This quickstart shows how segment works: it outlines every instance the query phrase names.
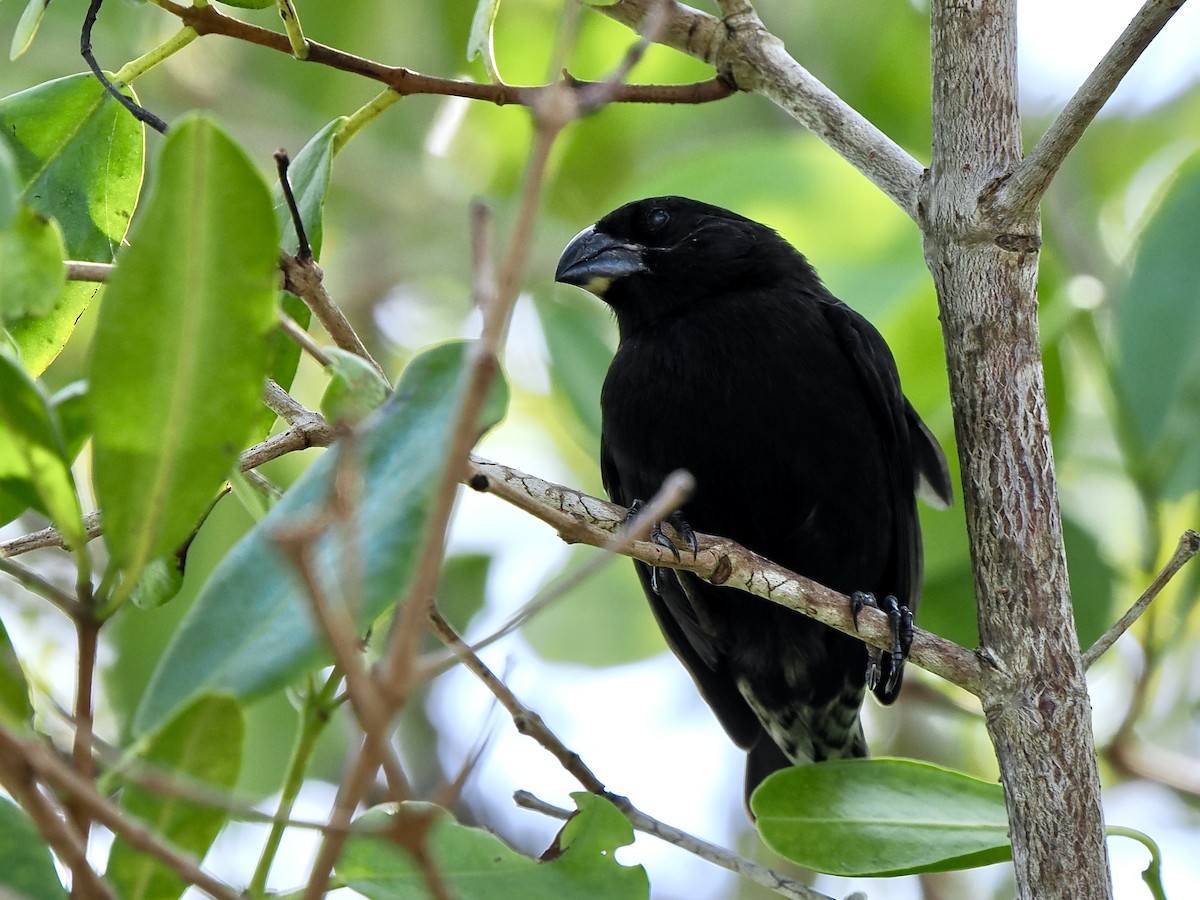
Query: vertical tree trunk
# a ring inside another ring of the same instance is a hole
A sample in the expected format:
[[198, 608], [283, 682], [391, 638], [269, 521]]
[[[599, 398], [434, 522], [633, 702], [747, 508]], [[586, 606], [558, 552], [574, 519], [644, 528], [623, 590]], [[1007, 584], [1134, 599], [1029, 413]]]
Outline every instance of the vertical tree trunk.
[[927, 261], [938, 288], [974, 566], [982, 647], [997, 665], [983, 696], [989, 732], [996, 748], [1007, 800], [1019, 893], [1021, 898], [1110, 898], [1111, 892], [1089, 702], [1072, 614], [1038, 340], [1036, 289], [1039, 225], [1036, 214], [1001, 231], [988, 222], [988, 193], [1021, 159], [1021, 139], [1016, 77], [1015, 0], [932, 0], [933, 142], [932, 166], [920, 207]]

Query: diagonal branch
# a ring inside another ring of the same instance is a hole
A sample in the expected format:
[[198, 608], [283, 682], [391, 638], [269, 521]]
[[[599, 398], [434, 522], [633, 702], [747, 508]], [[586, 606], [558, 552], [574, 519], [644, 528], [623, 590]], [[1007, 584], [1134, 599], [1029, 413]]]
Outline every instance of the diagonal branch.
[[[869, 608], [860, 613], [857, 631], [850, 615], [850, 598], [799, 575], [731, 541], [698, 534], [700, 550], [693, 556], [686, 552], [677, 559], [669, 549], [649, 541], [638, 541], [623, 553], [648, 564], [691, 572], [711, 583], [733, 587], [794, 610], [881, 649], [890, 649], [892, 638], [885, 614]], [[466, 483], [477, 491], [493, 493], [554, 527], [564, 541], [606, 547], [625, 521], [626, 509], [594, 497], [473, 455]], [[983, 664], [977, 654], [934, 634], [916, 628], [909, 660], [978, 696], [983, 678]]]
[[1200, 551], [1200, 534], [1188, 529], [1180, 538], [1177, 546], [1171, 558], [1129, 610], [1081, 656], [1085, 669], [1089, 668], [1133, 625], [1182, 567]]
[[884, 192], [910, 217], [917, 219], [918, 193], [925, 169], [921, 164], [790, 56], [779, 39], [767, 30], [747, 0], [729, 0], [721, 4], [727, 15], [722, 20], [673, 0], [623, 0], [596, 10], [638, 31], [653, 16], [662, 15], [663, 23], [657, 41], [715, 66], [721, 76], [741, 89], [761, 93], [821, 139]]
[[1147, 0], [1129, 24], [1028, 155], [1006, 181], [998, 187], [991, 199], [993, 210], [1002, 223], [1017, 221], [1032, 214], [1064, 160], [1137, 59], [1186, 0]]

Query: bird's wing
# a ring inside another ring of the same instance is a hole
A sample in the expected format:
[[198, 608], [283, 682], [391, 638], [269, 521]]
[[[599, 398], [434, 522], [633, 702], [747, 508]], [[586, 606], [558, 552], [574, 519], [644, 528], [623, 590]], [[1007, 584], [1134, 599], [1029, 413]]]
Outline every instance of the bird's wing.
[[[866, 395], [870, 398], [885, 445], [896, 449], [889, 457], [888, 475], [892, 490], [891, 502], [895, 510], [893, 538], [896, 556], [894, 562], [895, 592], [900, 601], [915, 612], [920, 596], [923, 563], [920, 532], [914, 497], [920, 480], [928, 482], [935, 495], [948, 501], [950, 493], [948, 471], [941, 449], [902, 393], [899, 377], [891, 352], [883, 338], [870, 322], [839, 300], [830, 298], [823, 306], [826, 317], [862, 380]], [[875, 694], [882, 703], [891, 703], [899, 692], [900, 680], [895, 678], [891, 691], [887, 689], [892, 662], [890, 655], [880, 653], [881, 675]]]
[[[720, 635], [702, 624], [700, 611], [710, 601], [695, 595], [722, 589], [705, 584], [691, 575], [662, 570], [654, 588], [650, 566], [635, 561], [636, 570], [653, 614], [670, 648], [683, 663], [696, 684], [698, 689], [734, 742], [745, 750], [754, 746], [762, 734], [761, 725], [738, 689], [734, 677], [727, 667], [725, 651]], [[629, 496], [623, 487], [617, 466], [601, 438], [601, 475], [606, 491], [614, 502], [627, 507], [640, 498]]]

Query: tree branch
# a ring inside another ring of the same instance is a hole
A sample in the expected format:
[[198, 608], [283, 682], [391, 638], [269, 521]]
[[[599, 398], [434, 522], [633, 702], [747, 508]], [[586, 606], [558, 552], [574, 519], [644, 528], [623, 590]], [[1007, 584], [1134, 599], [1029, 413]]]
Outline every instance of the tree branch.
[[1008, 179], [998, 186], [990, 198], [989, 204], [999, 231], [1008, 231], [1010, 224], [1032, 214], [1062, 163], [1137, 59], [1186, 0], [1147, 0], [1100, 62], [1065, 106], [1063, 110]]
[[1082, 661], [1085, 668], [1090, 668], [1138, 619], [1183, 566], [1187, 564], [1200, 550], [1200, 534], [1190, 529], [1183, 533], [1171, 558], [1129, 610], [1083, 654]]
[[743, 0], [722, 4], [729, 12], [722, 20], [672, 0], [625, 0], [596, 10], [638, 31], [660, 8], [665, 21], [657, 41], [715, 66], [719, 73], [739, 89], [761, 93], [821, 139], [884, 192], [913, 219], [917, 219], [917, 201], [925, 167], [828, 88], [788, 54], [780, 39], [768, 31], [749, 2]]
[[[892, 638], [886, 615], [870, 608], [861, 612], [857, 632], [850, 614], [850, 598], [796, 574], [731, 541], [706, 535], [698, 535], [700, 549], [694, 558], [686, 552], [677, 560], [670, 550], [652, 542], [638, 541], [624, 553], [649, 564], [691, 572], [711, 583], [730, 586], [797, 611], [881, 649], [890, 649]], [[554, 527], [565, 542], [605, 547], [625, 522], [626, 509], [575, 490], [546, 481], [513, 468], [472, 456], [466, 483], [477, 491], [492, 493]], [[983, 667], [978, 655], [934, 634], [916, 628], [909, 659], [913, 663], [978, 695], [983, 681]]]
[[[519, 86], [454, 80], [425, 75], [403, 67], [388, 66], [309, 40], [308, 55], [303, 61], [359, 75], [378, 82], [403, 95], [424, 94], [456, 96], [504, 105], [512, 104], [532, 106], [539, 102], [542, 94], [558, 88], [566, 87], [584, 96], [596, 90], [609, 91], [608, 84], [581, 81], [568, 77], [554, 84], [538, 86]], [[183, 6], [168, 0], [152, 0], [156, 5], [175, 15], [201, 35], [220, 34], [290, 55], [292, 48], [286, 34], [272, 31], [223, 15], [211, 6]], [[734, 93], [732, 87], [719, 77], [708, 81], [687, 85], [623, 85], [614, 87], [606, 98], [608, 102], [697, 104], [720, 100]]]

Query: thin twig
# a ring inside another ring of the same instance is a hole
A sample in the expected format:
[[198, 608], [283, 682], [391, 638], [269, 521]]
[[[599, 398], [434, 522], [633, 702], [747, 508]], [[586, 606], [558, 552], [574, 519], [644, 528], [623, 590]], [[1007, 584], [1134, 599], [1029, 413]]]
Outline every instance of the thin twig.
[[1133, 65], [1155, 37], [1186, 0], [1147, 0], [1031, 151], [1007, 180], [997, 187], [991, 198], [992, 209], [1002, 223], [1019, 220], [1028, 216], [1041, 200], [1062, 163]]
[[[386, 65], [307, 40], [308, 55], [304, 61], [351, 73], [379, 82], [402, 96], [422, 94], [457, 96], [505, 105], [515, 104], [533, 106], [538, 103], [545, 92], [566, 87], [576, 91], [592, 91], [598, 84], [567, 79], [547, 85], [523, 86], [454, 80], [425, 75], [404, 67]], [[167, 0], [153, 0], [154, 4], [175, 15], [202, 35], [221, 34], [246, 42], [291, 55], [292, 48], [286, 35], [256, 26], [222, 14], [210, 6], [186, 6]], [[735, 92], [724, 79], [718, 77], [700, 83], [681, 85], [623, 85], [613, 93], [609, 102], [667, 104], [700, 104], [724, 99]]]
[[114, 264], [87, 261], [65, 260], [67, 281], [104, 282], [108, 280], [115, 268]]
[[[471, 645], [472, 652], [477, 653], [507, 636], [564, 596], [571, 590], [594, 575], [618, 556], [627, 553], [638, 540], [643, 540], [655, 523], [663, 521], [684, 503], [694, 488], [694, 480], [690, 474], [681, 469], [669, 475], [658, 492], [641, 508], [633, 519], [601, 548], [602, 552], [567, 576], [549, 584], [528, 601], [495, 631]], [[458, 661], [453, 654], [430, 654], [419, 662], [423, 680], [437, 676], [451, 667]]]
[[1082, 655], [1082, 662], [1086, 670], [1102, 655], [1131, 627], [1178, 572], [1185, 565], [1200, 551], [1200, 534], [1188, 529], [1181, 536], [1172, 556], [1131, 608]]
[[[34, 739], [22, 739], [0, 724], [0, 757], [9, 766], [16, 760], [29, 767], [38, 779], [87, 806], [91, 817], [127, 842], [131, 848], [159, 860], [186, 882], [197, 886], [218, 900], [237, 900], [237, 894], [225, 884], [202, 870], [194, 859], [159, 840], [150, 829], [98, 793], [94, 785], [61, 760], [51, 748]], [[101, 896], [113, 896], [109, 890]]]
[[386, 384], [390, 384], [381, 366], [370, 354], [342, 311], [334, 302], [323, 285], [323, 271], [312, 258], [302, 259], [290, 254], [282, 254], [281, 265], [284, 276], [284, 289], [302, 299], [329, 334], [335, 345], [362, 358], [371, 365]]
[[92, 49], [92, 32], [103, 0], [90, 0], [81, 31], [80, 52], [95, 77], [110, 95], [114, 98], [138, 120], [150, 126], [160, 133], [165, 134], [168, 126], [162, 119], [139, 105], [120, 91], [107, 77], [98, 63]]
[[587, 766], [579, 755], [565, 746], [547, 726], [538, 714], [523, 704], [507, 686], [471, 649], [435, 607], [428, 612], [431, 630], [485, 686], [508, 712], [519, 732], [532, 738], [557, 759], [564, 769], [569, 773], [589, 792], [611, 797], [604, 785]]
[[0, 546], [0, 571], [10, 576], [28, 590], [48, 600], [73, 619], [78, 620], [86, 614], [86, 607], [77, 600], [72, 595], [53, 584], [32, 570], [11, 561], [6, 557], [18, 554], [7, 552], [7, 543]]
[[323, 367], [331, 366], [331, 360], [324, 350], [307, 331], [302, 328], [293, 318], [285, 313], [282, 313], [277, 324], [280, 330], [298, 345]]
[[297, 239], [298, 248], [296, 254], [297, 259], [303, 262], [313, 260], [313, 251], [307, 236], [305, 225], [301, 216], [288, 173], [290, 162], [287, 152], [281, 149], [275, 152], [274, 156], [277, 166], [278, 180], [288, 208]]
[[[618, 806], [635, 829], [654, 836], [769, 889], [782, 896], [800, 900], [834, 900], [798, 881], [651, 817], [627, 803]], [[562, 820], [568, 819], [575, 813], [549, 804], [526, 790], [514, 792], [513, 798], [516, 805]]]
[[81, 897], [115, 899], [116, 895], [87, 862], [85, 845], [81, 837], [39, 789], [32, 769], [22, 755], [8, 751], [9, 733], [0, 727], [0, 773], [0, 783], [30, 817], [45, 841], [59, 859], [73, 874], [74, 886]]

